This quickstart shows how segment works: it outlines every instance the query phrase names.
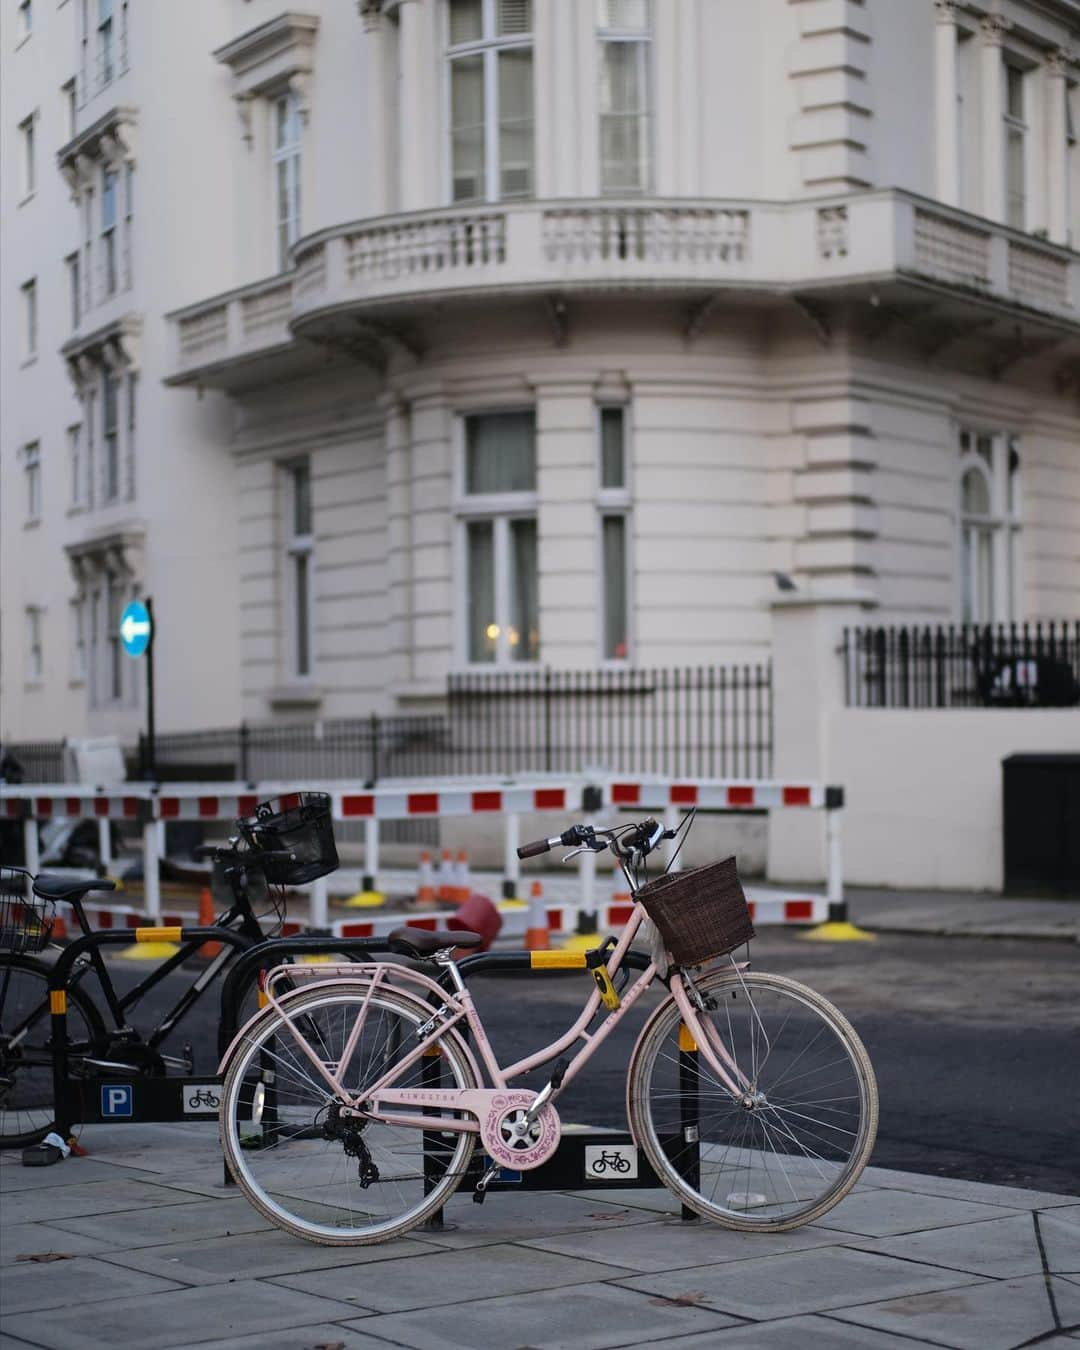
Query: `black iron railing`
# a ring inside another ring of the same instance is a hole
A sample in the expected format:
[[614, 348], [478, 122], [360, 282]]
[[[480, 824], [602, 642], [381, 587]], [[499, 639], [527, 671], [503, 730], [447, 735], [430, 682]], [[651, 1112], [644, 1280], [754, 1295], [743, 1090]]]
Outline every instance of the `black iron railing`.
[[575, 772], [594, 766], [621, 772], [730, 777], [765, 777], [772, 771], [772, 682], [769, 664], [689, 669], [487, 672], [450, 676], [447, 697], [450, 738], [462, 773]]
[[4, 743], [0, 750], [0, 777], [12, 782], [20, 781], [50, 783], [59, 783], [65, 780], [64, 751], [65, 742], [61, 741], [36, 741]]
[[847, 706], [906, 708], [996, 708], [1069, 707], [1080, 703], [1080, 620], [1003, 625], [915, 626], [873, 627], [845, 629], [842, 649]]

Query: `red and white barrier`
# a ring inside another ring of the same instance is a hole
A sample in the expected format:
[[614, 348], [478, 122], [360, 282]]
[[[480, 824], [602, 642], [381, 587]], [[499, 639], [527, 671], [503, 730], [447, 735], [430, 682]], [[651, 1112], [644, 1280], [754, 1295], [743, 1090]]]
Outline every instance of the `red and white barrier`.
[[[521, 872], [516, 850], [520, 842], [520, 814], [550, 812], [567, 821], [584, 815], [583, 789], [597, 785], [593, 777], [570, 776], [487, 782], [428, 782], [373, 788], [354, 782], [230, 784], [124, 784], [107, 790], [69, 785], [0, 785], [0, 814], [24, 821], [27, 867], [38, 871], [37, 821], [57, 818], [141, 821], [143, 828], [145, 918], [156, 923], [162, 916], [158, 875], [160, 822], [189, 820], [230, 821], [252, 813], [259, 801], [309, 789], [329, 791], [334, 821], [365, 821], [365, 887], [373, 890], [378, 869], [379, 823], [384, 820], [476, 816], [501, 818], [504, 837], [503, 895], [510, 896], [520, 891]], [[707, 811], [755, 811], [785, 809], [825, 809], [828, 846], [827, 901], [837, 903], [843, 899], [838, 815], [843, 803], [842, 790], [814, 783], [739, 779], [693, 779], [614, 775], [601, 784], [602, 811], [661, 811], [669, 828], [677, 823], [680, 812], [693, 807]], [[594, 854], [579, 857], [580, 912], [599, 917]], [[325, 878], [311, 886], [311, 925], [327, 928], [327, 892]], [[572, 930], [574, 923], [561, 912], [565, 906], [549, 906], [553, 932]]]

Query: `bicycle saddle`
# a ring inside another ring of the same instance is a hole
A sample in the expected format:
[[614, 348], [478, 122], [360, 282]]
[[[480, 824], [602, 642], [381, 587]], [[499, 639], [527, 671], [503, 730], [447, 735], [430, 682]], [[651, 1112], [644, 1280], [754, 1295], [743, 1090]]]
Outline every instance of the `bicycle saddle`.
[[388, 941], [402, 944], [418, 955], [427, 956], [449, 947], [475, 947], [483, 944], [484, 938], [475, 932], [442, 930], [430, 931], [402, 925], [388, 934]]
[[39, 898], [57, 900], [66, 900], [74, 896], [80, 897], [91, 891], [110, 891], [115, 889], [116, 881], [103, 879], [73, 879], [56, 876], [38, 875], [33, 884], [33, 891]]

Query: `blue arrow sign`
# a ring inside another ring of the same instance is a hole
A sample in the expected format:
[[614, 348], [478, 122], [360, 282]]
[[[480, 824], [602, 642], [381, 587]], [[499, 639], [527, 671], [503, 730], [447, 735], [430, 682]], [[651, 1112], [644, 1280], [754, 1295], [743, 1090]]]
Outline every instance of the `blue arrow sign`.
[[146, 653], [152, 633], [152, 626], [149, 612], [145, 604], [136, 600], [127, 605], [122, 614], [119, 626], [119, 635], [125, 652], [132, 658], [138, 658]]

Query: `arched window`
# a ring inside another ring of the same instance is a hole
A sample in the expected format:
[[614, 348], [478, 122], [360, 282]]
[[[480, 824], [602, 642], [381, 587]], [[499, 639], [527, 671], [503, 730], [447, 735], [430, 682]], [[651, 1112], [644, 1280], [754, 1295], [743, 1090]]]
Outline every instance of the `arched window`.
[[1017, 437], [1003, 433], [987, 433], [962, 430], [959, 439], [959, 580], [960, 618], [965, 623], [1009, 622], [1019, 618], [1021, 490]]

